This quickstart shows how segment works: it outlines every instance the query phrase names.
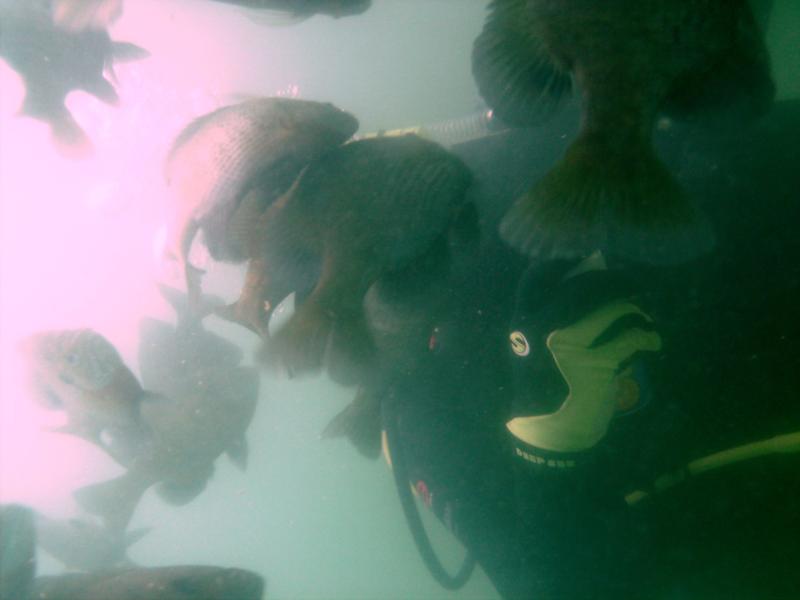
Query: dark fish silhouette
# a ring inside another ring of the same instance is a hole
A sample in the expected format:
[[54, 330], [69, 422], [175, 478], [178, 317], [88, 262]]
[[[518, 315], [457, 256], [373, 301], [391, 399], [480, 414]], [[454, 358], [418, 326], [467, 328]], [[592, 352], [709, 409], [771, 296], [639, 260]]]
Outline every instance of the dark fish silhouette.
[[146, 528], [123, 532], [111, 530], [86, 519], [53, 519], [37, 512], [35, 519], [37, 542], [41, 548], [71, 570], [90, 572], [118, 566], [133, 566], [127, 555], [127, 549], [151, 530]]
[[110, 73], [115, 61], [140, 59], [148, 54], [133, 44], [112, 41], [106, 31], [93, 29], [70, 31], [54, 25], [49, 2], [32, 0], [0, 8], [0, 55], [23, 79], [26, 91], [21, 113], [48, 123], [56, 141], [65, 152], [86, 153], [91, 143], [64, 104], [67, 94], [74, 90], [84, 90], [110, 105], [118, 102], [117, 92], [103, 73]]
[[36, 579], [32, 598], [52, 600], [262, 600], [265, 586], [263, 577], [253, 572], [241, 569], [206, 566], [171, 566], [169, 567], [114, 569], [90, 574], [72, 574], [40, 577]]
[[0, 600], [28, 600], [32, 598], [33, 582], [36, 569], [36, 536], [34, 522], [33, 511], [26, 507], [14, 504], [0, 505]]
[[264, 213], [258, 239], [262, 247], [267, 287], [283, 290], [290, 286], [280, 280], [289, 265], [318, 260], [320, 275], [314, 288], [283, 329], [268, 344], [293, 372], [301, 372], [320, 368], [327, 347], [334, 349], [327, 367], [346, 380], [371, 364], [375, 348], [364, 318], [363, 300], [370, 286], [383, 275], [402, 269], [427, 252], [455, 221], [464, 204], [464, 194], [471, 181], [471, 173], [461, 161], [434, 143], [410, 135], [356, 141], [337, 148], [308, 166], [289, 191]]
[[473, 73], [483, 96], [501, 119], [510, 124], [531, 125], [556, 108], [576, 84], [582, 93], [583, 115], [581, 130], [561, 161], [510, 209], [500, 226], [503, 238], [520, 252], [539, 258], [585, 256], [598, 249], [610, 254], [645, 262], [679, 262], [709, 250], [714, 238], [682, 189], [655, 154], [650, 139], [659, 111], [674, 116], [709, 116], [723, 109], [737, 111], [744, 119], [767, 111], [774, 94], [768, 58], [761, 34], [746, 0], [493, 0], [485, 27], [473, 47]]
[[[253, 368], [238, 366], [242, 354], [236, 347], [219, 337], [204, 330], [198, 320], [192, 323], [191, 318], [179, 312], [177, 327], [151, 319], [142, 320], [139, 356], [143, 383], [160, 395], [140, 404], [140, 418], [148, 434], [147, 443], [140, 453], [125, 464], [127, 472], [116, 479], [85, 487], [75, 492], [76, 499], [85, 510], [101, 517], [111, 530], [124, 530], [143, 493], [157, 483], [156, 491], [163, 500], [174, 505], [186, 504], [202, 492], [213, 473], [215, 460], [225, 452], [238, 467], [245, 468], [247, 460], [246, 432], [255, 411], [259, 386], [259, 373]], [[179, 311], [186, 306], [185, 296], [167, 287], [161, 290]]]
[[[354, 117], [330, 104], [284, 98], [256, 98], [224, 107], [194, 120], [178, 135], [166, 160], [165, 174], [174, 196], [174, 218], [171, 224], [167, 251], [184, 266], [189, 300], [194, 308], [199, 301], [201, 271], [189, 263], [188, 257], [196, 234], [201, 230], [210, 254], [216, 260], [242, 262], [251, 257], [252, 225], [265, 208], [288, 188], [308, 162], [351, 137], [359, 125]], [[248, 322], [248, 318], [259, 320], [257, 315], [247, 315], [236, 312], [232, 317]]]

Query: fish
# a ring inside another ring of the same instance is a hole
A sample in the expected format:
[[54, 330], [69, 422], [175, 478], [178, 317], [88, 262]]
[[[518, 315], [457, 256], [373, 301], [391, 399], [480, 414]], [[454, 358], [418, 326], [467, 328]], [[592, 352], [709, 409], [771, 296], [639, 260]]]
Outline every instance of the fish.
[[29, 600], [32, 596], [33, 585], [36, 569], [36, 535], [32, 510], [26, 506], [15, 504], [5, 504], [0, 507], [0, 600]]
[[67, 417], [67, 424], [54, 430], [82, 438], [104, 449], [116, 460], [124, 463], [140, 451], [147, 435], [140, 418], [139, 407], [152, 395], [145, 391], [132, 371], [126, 366], [117, 350], [104, 336], [93, 330], [85, 329], [53, 330], [34, 334], [20, 341], [20, 348], [27, 365], [28, 379], [35, 401], [45, 409], [63, 411]]
[[[253, 214], [258, 215], [289, 187], [302, 169], [312, 160], [351, 137], [359, 127], [356, 118], [330, 104], [289, 98], [256, 97], [217, 109], [192, 121], [178, 134], [165, 160], [164, 173], [173, 199], [165, 254], [180, 263], [183, 269], [191, 307], [196, 306], [202, 293], [201, 282], [203, 271], [190, 263], [189, 255], [195, 237], [201, 230], [210, 255], [214, 260], [238, 263], [246, 261], [251, 255]], [[245, 218], [234, 218], [237, 212], [246, 214]]]
[[109, 104], [116, 105], [119, 99], [115, 86], [103, 74], [113, 75], [113, 66], [115, 62], [141, 59], [149, 55], [145, 50], [131, 43], [113, 41], [105, 30], [92, 29], [69, 31], [54, 24], [49, 1], [32, 0], [0, 6], [0, 55], [22, 78], [25, 88], [25, 96], [19, 113], [47, 123], [57, 146], [65, 155], [78, 157], [87, 155], [93, 147], [90, 140], [64, 104], [66, 97], [72, 90], [82, 90]]
[[677, 264], [704, 254], [714, 247], [714, 232], [651, 146], [653, 128], [659, 116], [711, 120], [724, 113], [751, 120], [769, 110], [775, 94], [768, 52], [747, 0], [612, 0], [599, 4], [591, 0], [493, 0], [484, 28], [473, 44], [472, 71], [482, 97], [504, 123], [527, 127], [548, 118], [577, 87], [582, 94], [581, 130], [560, 161], [510, 207], [500, 224], [501, 237], [520, 253], [536, 259], [585, 257], [598, 250], [620, 259], [652, 264]]
[[266, 583], [261, 575], [248, 570], [210, 566], [166, 566], [166, 567], [110, 569], [89, 574], [71, 574], [36, 577], [33, 598], [45, 598], [52, 600], [262, 600]]
[[88, 29], [105, 29], [111, 25], [123, 14], [123, 0], [53, 0], [52, 11], [54, 23], [59, 27], [71, 31], [82, 31]]
[[212, 0], [218, 3], [235, 5], [241, 8], [257, 10], [286, 16], [290, 22], [301, 22], [317, 14], [324, 15], [335, 18], [339, 18], [359, 15], [370, 8], [372, 0]]
[[69, 570], [90, 572], [117, 566], [134, 566], [127, 556], [127, 549], [149, 532], [149, 527], [123, 532], [110, 530], [90, 520], [74, 518], [68, 519], [54, 519], [37, 512], [35, 519], [37, 542], [42, 549], [60, 562]]
[[[216, 459], [224, 452], [239, 469], [246, 468], [248, 453], [245, 435], [256, 409], [260, 377], [256, 368], [239, 366], [241, 351], [221, 338], [202, 329], [199, 324], [182, 323], [179, 313], [178, 327], [152, 319], [143, 319], [140, 326], [139, 362], [143, 384], [156, 393], [153, 400], [140, 404], [140, 418], [148, 433], [147, 444], [142, 451], [126, 464], [127, 471], [120, 477], [81, 488], [74, 493], [77, 502], [86, 511], [101, 518], [105, 526], [114, 531], [124, 531], [142, 495], [153, 485], [161, 499], [172, 505], [185, 505], [202, 492], [213, 474]], [[184, 295], [162, 287], [163, 292], [179, 307], [187, 302]]]
[[203, 326], [202, 314], [210, 314], [216, 307], [223, 306], [224, 300], [204, 294], [201, 299], [202, 309], [199, 316], [190, 308], [188, 298], [184, 292], [163, 284], [157, 284], [159, 292], [175, 313], [176, 319], [175, 325], [157, 319], [143, 318], [139, 324], [139, 371], [142, 382], [148, 389], [171, 398], [185, 392], [185, 382], [202, 379], [203, 375], [212, 370], [231, 370], [239, 366], [244, 357], [242, 350], [235, 344], [208, 330]]
[[465, 233], [470, 235], [444, 235], [424, 254], [404, 269], [383, 276], [370, 287], [364, 299], [364, 310], [368, 329], [374, 343], [375, 357], [372, 369], [361, 379], [354, 399], [328, 423], [320, 435], [322, 439], [346, 438], [363, 457], [374, 459], [380, 455], [382, 422], [381, 413], [383, 398], [390, 394], [395, 382], [415, 377], [421, 364], [430, 360], [438, 325], [452, 310], [457, 296], [453, 290], [454, 278], [462, 261], [475, 256], [471, 251], [479, 242], [479, 235], [472, 230], [477, 224], [477, 212], [473, 205], [461, 215], [461, 228], [448, 233]]
[[266, 211], [260, 220], [258, 233], [268, 286], [285, 286], [279, 279], [288, 267], [300, 260], [318, 260], [320, 274], [314, 288], [285, 325], [271, 337], [262, 356], [269, 363], [282, 363], [291, 371], [298, 374], [319, 370], [325, 362], [331, 375], [343, 382], [356, 380], [369, 370], [374, 356], [374, 345], [365, 320], [363, 300], [371, 285], [383, 275], [402, 269], [427, 252], [455, 222], [465, 203], [465, 193], [471, 182], [471, 172], [461, 161], [440, 146], [414, 135], [357, 140], [336, 148], [307, 167], [289, 190]]

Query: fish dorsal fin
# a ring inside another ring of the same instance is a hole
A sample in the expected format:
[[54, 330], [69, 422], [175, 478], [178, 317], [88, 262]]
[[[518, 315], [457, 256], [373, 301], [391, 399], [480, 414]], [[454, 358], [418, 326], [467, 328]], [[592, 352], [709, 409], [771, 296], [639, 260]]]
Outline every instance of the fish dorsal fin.
[[539, 124], [553, 113], [571, 92], [572, 86], [571, 75], [553, 60], [540, 40], [535, 35], [535, 24], [524, 0], [495, 0], [490, 6], [490, 11], [482, 32], [475, 40], [472, 52], [472, 72], [482, 97], [499, 117], [506, 123], [523, 127]]

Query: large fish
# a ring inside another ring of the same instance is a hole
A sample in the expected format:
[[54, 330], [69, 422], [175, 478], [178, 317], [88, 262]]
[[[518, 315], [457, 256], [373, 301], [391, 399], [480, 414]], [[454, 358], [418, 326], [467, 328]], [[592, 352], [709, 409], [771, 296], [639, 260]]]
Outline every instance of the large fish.
[[714, 238], [682, 189], [656, 155], [650, 142], [657, 115], [708, 117], [723, 110], [748, 118], [768, 110], [774, 94], [769, 59], [761, 34], [746, 0], [493, 0], [485, 26], [473, 47], [473, 73], [481, 93], [500, 118], [510, 124], [531, 125], [557, 107], [574, 85], [581, 91], [583, 114], [580, 132], [559, 163], [510, 209], [501, 224], [503, 238], [520, 252], [538, 258], [585, 256], [596, 250], [633, 260], [658, 263], [679, 262], [708, 251]]
[[88, 574], [73, 574], [37, 577], [32, 598], [52, 600], [259, 600], [263, 598], [265, 583], [263, 577], [254, 572], [240, 569], [205, 566], [170, 566], [166, 567], [117, 569]]
[[112, 41], [105, 30], [68, 31], [54, 24], [49, 2], [40, 0], [0, 4], [0, 55], [22, 78], [27, 92], [20, 113], [49, 123], [53, 135], [62, 150], [76, 154], [86, 153], [91, 145], [86, 135], [65, 106], [65, 98], [72, 90], [83, 90], [110, 104], [118, 103], [118, 95], [112, 83], [104, 77], [104, 73], [110, 73], [115, 61], [140, 59], [148, 55], [144, 50], [132, 44]]
[[36, 569], [36, 534], [34, 524], [33, 510], [20, 505], [8, 504], [0, 507], [0, 600], [27, 600], [32, 598], [33, 582]]
[[473, 205], [469, 205], [469, 210], [464, 210], [451, 235], [442, 236], [429, 251], [402, 270], [385, 275], [371, 286], [364, 299], [364, 309], [367, 326], [374, 344], [375, 356], [372, 368], [362, 379], [353, 401], [332, 419], [320, 435], [324, 439], [346, 437], [364, 457], [375, 458], [380, 454], [381, 440], [381, 409], [383, 400], [396, 382], [415, 377], [422, 363], [431, 360], [438, 332], [437, 326], [450, 314], [459, 295], [453, 286], [466, 260], [471, 262], [479, 242], [477, 215]]
[[359, 376], [373, 360], [374, 346], [364, 317], [363, 300], [370, 286], [383, 275], [402, 269], [427, 252], [453, 224], [464, 205], [464, 194], [471, 181], [471, 173], [461, 161], [436, 144], [410, 135], [357, 141], [341, 146], [310, 165], [289, 191], [263, 214], [258, 238], [262, 248], [266, 280], [270, 286], [284, 288], [280, 273], [299, 259], [320, 261], [320, 276], [313, 290], [288, 322], [268, 343], [291, 371], [300, 372], [321, 368], [327, 346], [336, 351], [330, 353], [329, 372], [344, 381]]
[[41, 548], [71, 570], [90, 572], [118, 566], [133, 566], [127, 555], [127, 548], [148, 533], [150, 529], [139, 529], [127, 532], [114, 531], [85, 519], [54, 519], [37, 512], [35, 519], [37, 542]]
[[[201, 328], [201, 324], [182, 322], [180, 313], [178, 327], [146, 318], [141, 325], [139, 356], [143, 383], [161, 396], [140, 405], [140, 418], [148, 433], [147, 444], [142, 451], [126, 464], [127, 472], [118, 478], [76, 490], [75, 497], [86, 510], [101, 517], [111, 530], [124, 530], [143, 493], [154, 484], [162, 500], [175, 505], [185, 504], [202, 492], [213, 473], [215, 460], [225, 452], [239, 468], [245, 468], [247, 460], [246, 431], [254, 414], [258, 397], [259, 375], [254, 368], [237, 366], [241, 358], [239, 349]], [[162, 289], [180, 307], [186, 304], [176, 292]]]
[[139, 413], [141, 403], [151, 397], [124, 363], [115, 347], [105, 337], [90, 329], [51, 331], [34, 334], [21, 342], [20, 347], [27, 362], [31, 387], [37, 402], [45, 408], [64, 411], [68, 420], [67, 424], [56, 430], [81, 437], [103, 448], [118, 461], [124, 462], [139, 452], [147, 434]]
[[233, 105], [224, 107], [196, 119], [186, 126], [175, 140], [166, 160], [165, 175], [173, 195], [172, 216], [166, 251], [183, 265], [190, 302], [195, 307], [201, 295], [200, 278], [202, 271], [191, 265], [188, 258], [195, 236], [201, 230], [210, 254], [216, 260], [242, 262], [250, 257], [251, 233], [248, 226], [253, 218], [233, 219], [246, 197], [244, 212], [258, 215], [289, 187], [304, 166], [315, 158], [351, 137], [359, 125], [354, 117], [330, 104], [284, 98], [255, 98]]

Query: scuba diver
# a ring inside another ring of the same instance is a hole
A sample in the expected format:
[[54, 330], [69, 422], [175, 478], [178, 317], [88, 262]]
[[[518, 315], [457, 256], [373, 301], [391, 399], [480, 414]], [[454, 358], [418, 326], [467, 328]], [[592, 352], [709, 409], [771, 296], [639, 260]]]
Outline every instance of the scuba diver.
[[[531, 264], [498, 241], [496, 225], [511, 199], [538, 177], [561, 151], [576, 126], [574, 110], [541, 128], [495, 135], [453, 148], [474, 171], [478, 183], [472, 192], [482, 230], [481, 247], [466, 256], [451, 256], [449, 310], [432, 328], [426, 354], [413, 371], [395, 375], [382, 392], [381, 409], [384, 446], [415, 541], [434, 577], [447, 588], [458, 589], [477, 561], [503, 598], [581, 599], [616, 598], [800, 598], [800, 579], [794, 566], [800, 554], [800, 516], [794, 507], [800, 484], [796, 476], [800, 454], [800, 407], [796, 401], [800, 360], [800, 322], [795, 315], [800, 293], [800, 242], [794, 232], [798, 221], [800, 102], [786, 100], [749, 128], [671, 124], [657, 133], [656, 144], [667, 165], [694, 195], [718, 234], [714, 252], [688, 264], [665, 268], [623, 263], [597, 253], [582, 259]], [[467, 548], [468, 558], [454, 575], [442, 567], [422, 528], [408, 485]]]

